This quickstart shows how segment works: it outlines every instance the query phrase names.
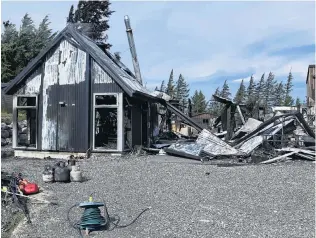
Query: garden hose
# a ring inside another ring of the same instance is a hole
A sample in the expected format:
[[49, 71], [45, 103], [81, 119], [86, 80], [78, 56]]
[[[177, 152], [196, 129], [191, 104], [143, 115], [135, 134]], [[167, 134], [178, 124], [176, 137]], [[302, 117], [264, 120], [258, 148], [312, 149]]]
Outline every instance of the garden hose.
[[[105, 202], [102, 203], [98, 202], [93, 202], [91, 195], [89, 198], [89, 202], [85, 202], [76, 204], [69, 208], [67, 215], [68, 222], [70, 223], [72, 227], [79, 231], [80, 236], [82, 237], [81, 230], [86, 230], [87, 234], [91, 231], [102, 230], [107, 230], [111, 231], [117, 228], [124, 228], [129, 226], [136, 222], [137, 219], [145, 212], [151, 208], [149, 207], [145, 209], [130, 223], [125, 225], [119, 225], [120, 217], [116, 215], [111, 218], [108, 213], [107, 207]], [[76, 207], [80, 207], [85, 209], [81, 218], [78, 222], [72, 223], [69, 216], [71, 210]], [[104, 206], [104, 213], [102, 217], [99, 207]], [[114, 226], [111, 228], [111, 224]]]

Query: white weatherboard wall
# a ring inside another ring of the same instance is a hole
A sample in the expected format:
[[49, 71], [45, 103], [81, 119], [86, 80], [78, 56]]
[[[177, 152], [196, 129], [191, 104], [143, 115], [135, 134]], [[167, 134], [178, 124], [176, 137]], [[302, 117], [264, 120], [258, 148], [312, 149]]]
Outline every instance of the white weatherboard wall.
[[97, 84], [101, 84], [114, 83], [114, 82], [108, 73], [103, 70], [98, 64], [98, 63], [93, 60], [92, 63], [93, 72], [95, 72], [94, 78], [94, 82], [93, 83]]
[[[47, 117], [48, 108], [53, 106], [56, 107], [56, 105], [52, 105], [48, 104], [49, 95], [50, 87], [57, 84], [61, 85], [65, 85], [78, 84], [85, 81], [86, 61], [86, 53], [71, 44], [67, 41], [63, 40], [57, 48], [52, 54], [48, 55], [45, 64], [44, 76], [43, 81], [43, 109], [42, 132], [42, 150], [56, 150], [56, 144], [57, 116], [56, 119], [51, 119]], [[53, 103], [57, 104], [59, 103], [54, 101]]]
[[25, 86], [18, 90], [19, 91], [15, 94], [18, 95], [30, 95], [39, 94], [40, 90], [42, 73], [40, 68], [39, 67], [26, 81], [26, 82]]

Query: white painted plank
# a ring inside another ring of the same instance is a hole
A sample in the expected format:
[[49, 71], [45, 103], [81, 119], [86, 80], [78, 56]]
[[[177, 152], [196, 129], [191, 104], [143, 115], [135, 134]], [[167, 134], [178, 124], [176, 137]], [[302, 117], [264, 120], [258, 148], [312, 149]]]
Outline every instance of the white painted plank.
[[287, 157], [296, 153], [297, 152], [292, 152], [285, 154], [274, 158], [272, 159], [271, 159], [261, 162], [261, 164], [267, 164], [275, 162], [283, 158]]

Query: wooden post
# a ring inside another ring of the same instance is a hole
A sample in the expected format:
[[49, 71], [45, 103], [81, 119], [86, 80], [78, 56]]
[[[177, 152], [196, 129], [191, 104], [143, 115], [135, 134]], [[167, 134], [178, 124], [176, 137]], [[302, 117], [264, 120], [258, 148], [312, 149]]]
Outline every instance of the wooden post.
[[231, 139], [233, 132], [232, 124], [231, 119], [232, 115], [231, 117], [231, 106], [229, 106], [226, 111], [226, 119], [227, 125], [226, 123], [227, 129], [227, 133], [225, 139], [227, 140]]

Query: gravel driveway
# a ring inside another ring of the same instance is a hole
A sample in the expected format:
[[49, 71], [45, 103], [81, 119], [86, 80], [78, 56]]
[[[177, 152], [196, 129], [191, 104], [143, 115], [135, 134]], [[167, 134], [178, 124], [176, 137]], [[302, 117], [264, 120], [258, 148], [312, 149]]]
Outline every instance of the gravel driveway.
[[[32, 225], [27, 225], [24, 220], [13, 233], [13, 237], [53, 238], [78, 237], [77, 231], [70, 227], [66, 220], [67, 211], [73, 204], [86, 201], [91, 193], [95, 192], [94, 199], [99, 201], [106, 200], [110, 215], [118, 214], [121, 218], [121, 224], [127, 224], [145, 208], [150, 206], [152, 209], [144, 213], [133, 225], [123, 229], [116, 229], [112, 231], [92, 232], [90, 237], [111, 237], [115, 238], [140, 237], [179, 237], [183, 238], [202, 237], [244, 237], [283, 237], [314, 237], [315, 211], [315, 164], [308, 161], [294, 161], [272, 165], [256, 165], [229, 167], [219, 167], [212, 165], [155, 162], [148, 157], [143, 156], [135, 158], [96, 157], [80, 161], [80, 165], [88, 181], [81, 183], [55, 184], [43, 184], [42, 179], [42, 172], [45, 164], [53, 164], [57, 161], [29, 159], [2, 159], [2, 170], [22, 172], [27, 179], [37, 182], [49, 200], [57, 199], [58, 205], [30, 204]], [[80, 215], [82, 211], [78, 209], [72, 217]]]

